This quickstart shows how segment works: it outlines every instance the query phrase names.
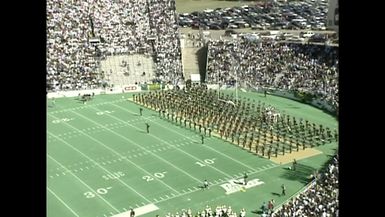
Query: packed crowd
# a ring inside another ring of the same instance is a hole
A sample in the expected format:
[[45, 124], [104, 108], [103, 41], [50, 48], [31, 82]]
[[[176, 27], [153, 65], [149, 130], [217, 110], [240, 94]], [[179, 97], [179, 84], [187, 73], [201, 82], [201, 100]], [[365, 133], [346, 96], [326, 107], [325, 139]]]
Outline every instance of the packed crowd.
[[149, 0], [149, 10], [151, 11], [150, 20], [150, 24], [152, 31], [153, 35], [156, 35], [156, 39], [154, 43], [156, 53], [157, 73], [157, 77], [162, 80], [171, 82], [174, 84], [183, 81], [183, 75], [181, 57], [181, 49], [177, 23], [176, 22], [176, 16], [175, 0]]
[[125, 0], [86, 0], [82, 1], [64, 0], [48, 0], [47, 5], [47, 87], [48, 91], [83, 89], [95, 88], [103, 84], [103, 74], [98, 68], [101, 60], [105, 59], [107, 55], [116, 55], [141, 53], [155, 56], [159, 78], [165, 81], [174, 81], [182, 78], [181, 61], [181, 55], [175, 13], [175, 0], [151, 0], [147, 1]]
[[165, 217], [245, 217], [246, 215], [246, 211], [243, 207], [238, 213], [229, 206], [223, 205], [219, 205], [214, 209], [207, 205], [202, 211], [198, 211], [193, 213], [191, 209], [184, 209], [179, 212], [166, 214]]
[[156, 110], [161, 118], [165, 118], [182, 126], [199, 131], [202, 136], [205, 135], [211, 136], [211, 131], [219, 136], [223, 139], [268, 158], [275, 156], [282, 155], [310, 147], [321, 145], [334, 140], [338, 141], [337, 131], [332, 132], [332, 129], [322, 125], [318, 125], [307, 120], [298, 119], [289, 115], [281, 114], [273, 107], [260, 102], [256, 102], [246, 98], [238, 99], [233, 95], [221, 93], [203, 86], [195, 86], [164, 91], [140, 93], [133, 96], [134, 101], [149, 108]]
[[213, 40], [209, 42], [207, 73], [207, 82], [232, 85], [239, 79], [238, 85], [242, 85], [242, 81], [247, 87], [255, 87], [274, 88], [293, 91], [302, 91], [310, 93], [317, 96], [321, 99], [338, 108], [338, 47], [321, 45], [292, 43], [290, 44], [265, 41], [261, 43], [257, 42], [251, 42], [245, 39], [231, 41]]
[[309, 216], [332, 217], [339, 217], [339, 202], [338, 198], [339, 192], [339, 184], [338, 180], [339, 168], [338, 154], [333, 159], [333, 160], [328, 166], [327, 170], [323, 173], [321, 173], [321, 176], [315, 180], [309, 189], [299, 195], [298, 197], [294, 198], [286, 204], [285, 204], [275, 213], [270, 216], [273, 217], [300, 216]]
[[[332, 217], [339, 217], [339, 203], [338, 199], [339, 193], [339, 181], [338, 183], [339, 165], [338, 154], [333, 157], [324, 172], [319, 173], [315, 173], [316, 175], [312, 176], [312, 181], [307, 189], [278, 208], [275, 208], [275, 202], [273, 198], [267, 202], [264, 202], [260, 208], [261, 211], [260, 216], [265, 217], [284, 217], [307, 216]], [[202, 211], [193, 212], [190, 208], [181, 210], [180, 212], [166, 214], [165, 217], [239, 217], [246, 217], [246, 211], [243, 207], [238, 214], [229, 206], [224, 205], [218, 206], [214, 209], [207, 205]]]

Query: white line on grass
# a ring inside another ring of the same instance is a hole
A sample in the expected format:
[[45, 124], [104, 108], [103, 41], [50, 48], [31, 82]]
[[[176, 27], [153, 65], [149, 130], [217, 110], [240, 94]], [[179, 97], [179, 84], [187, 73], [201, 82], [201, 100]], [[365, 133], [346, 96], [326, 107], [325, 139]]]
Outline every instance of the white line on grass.
[[[178, 170], [200, 183], [202, 181], [194, 177], [185, 171], [177, 167], [173, 164], [148, 150], [135, 142], [120, 134], [113, 131], [108, 128], [105, 128], [109, 131], [114, 134], [131, 143], [141, 149], [149, 153], [155, 157], [166, 163], [172, 167]], [[100, 124], [88, 118], [83, 115], [76, 112], [72, 112], [83, 118], [97, 125], [101, 125]]]
[[[180, 195], [176, 195], [170, 194], [173, 195], [172, 197], [165, 199], [161, 201], [156, 201], [155, 204], [156, 204], [167, 201], [173, 199], [178, 198], [182, 196], [190, 194], [201, 190], [200, 188], [194, 187], [195, 190], [190, 192], [186, 192], [185, 190], [181, 191], [184, 192]], [[256, 171], [249, 174], [250, 175], [256, 174], [262, 172], [284, 165], [285, 164], [280, 165], [276, 164], [274, 167], [264, 170]], [[224, 183], [229, 182], [227, 180], [226, 181], [218, 182], [217, 184], [213, 184], [209, 185], [212, 186], [210, 187], [220, 185]], [[243, 176], [239, 176], [236, 178], [241, 178], [244, 176], [242, 175]], [[289, 164], [288, 162], [287, 164]], [[221, 180], [220, 178], [219, 180]], [[224, 196], [226, 196], [225, 194]]]
[[53, 195], [66, 207], [72, 212], [75, 216], [80, 217], [74, 210], [70, 207], [58, 196], [48, 187], [47, 186], [48, 191]]
[[[92, 137], [85, 133], [81, 132], [81, 133], [89, 138], [94, 141], [98, 143], [118, 156], [123, 158], [124, 156], [122, 155], [118, 152], [111, 148], [107, 146], [102, 142], [93, 137]], [[138, 165], [131, 161], [126, 158], [125, 159], [125, 160], [133, 165], [137, 168], [141, 170], [146, 173], [146, 174], [151, 176], [152, 174]], [[159, 179], [157, 179], [158, 181], [170, 189], [177, 193], [179, 193], [178, 191], [161, 180]], [[123, 183], [143, 198], [147, 200], [145, 197], [138, 192], [133, 189], [123, 182], [119, 180], [119, 181]], [[65, 124], [72, 128], [76, 130], [78, 130], [78, 129], [70, 124], [66, 123], [63, 124]], [[99, 124], [101, 126], [104, 128], [108, 129], [109, 131], [114, 132], [107, 128]], [[75, 113], [82, 116], [82, 115], [75, 112], [73, 113]], [[49, 115], [55, 118], [56, 118], [55, 116], [51, 115]], [[103, 165], [106, 165], [104, 164], [106, 163], [102, 162]], [[96, 163], [93, 159], [92, 161]], [[150, 202], [149, 199], [148, 202]], [[102, 158], [104, 158], [103, 156]], [[112, 173], [111, 174], [112, 176]]]
[[[177, 150], [184, 153], [185, 154], [198, 161], [200, 161], [202, 160], [198, 158], [183, 150], [178, 148], [174, 145], [152, 134], [150, 134], [148, 135], [164, 143], [169, 145], [169, 146], [173, 147]], [[211, 168], [228, 177], [232, 177], [230, 175], [225, 172], [220, 170], [215, 167], [208, 164], [207, 163], [207, 167]], [[106, 115], [119, 121], [123, 121], [118, 118], [110, 114], [106, 114]], [[143, 130], [133, 125], [128, 124], [133, 128], [134, 128], [138, 130]], [[84, 116], [76, 112], [72, 111], [73, 113], [77, 114], [82, 117], [85, 118]], [[91, 120], [87, 118], [88, 119], [96, 124], [100, 125], [100, 124]], [[97, 111], [101, 111], [101, 110], [91, 107], [92, 108]], [[111, 104], [117, 107], [121, 107], [114, 104]], [[114, 132], [115, 134], [120, 135], [120, 134]], [[125, 138], [127, 137], [122, 136]], [[154, 151], [155, 153], [155, 150]]]
[[[116, 208], [106, 200], [99, 194], [95, 191], [87, 184], [77, 176], [73, 173], [70, 171], [68, 172], [72, 175], [85, 186], [98, 197], [101, 199], [112, 208], [116, 211], [118, 212], [120, 211]], [[65, 170], [69, 170], [67, 168], [55, 159], [48, 154], [47, 155], [51, 160], [55, 161], [58, 165], [62, 166]]]
[[[82, 109], [89, 107], [91, 105], [85, 105], [87, 106], [82, 106], [75, 108], [73, 108], [58, 110], [50, 112], [47, 113], [49, 114], [54, 114], [61, 113], [69, 111], [71, 111], [75, 110]], [[125, 101], [127, 100], [121, 99], [117, 100], [116, 100], [105, 103], [101, 103], [95, 104], [93, 105], [101, 105], [113, 103]]]
[[[98, 165], [97, 166], [106, 172], [111, 175], [114, 175], [111, 172], [92, 159], [82, 152], [65, 141], [59, 138], [59, 140], [60, 140], [65, 144], [79, 153], [85, 157], [89, 160], [93, 162], [94, 163], [93, 167], [94, 166]], [[135, 189], [128, 185], [126, 183], [119, 179], [116, 180], [121, 183], [130, 189], [138, 195], [147, 201], [150, 202], [148, 199], [138, 192]], [[66, 169], [67, 168], [61, 165], [62, 167]], [[48, 132], [50, 134], [54, 136], [52, 133]], [[69, 172], [72, 174], [74, 174], [71, 171]]]
[[[225, 154], [216, 150], [211, 147], [207, 146], [202, 146], [209, 149], [236, 162], [254, 171], [254, 168], [251, 167], [236, 159], [232, 158], [232, 157]], [[200, 142], [197, 140], [192, 139], [194, 138], [188, 137], [168, 127], [163, 126], [163, 125], [156, 122], [156, 120], [150, 120], [149, 118], [142, 116], [143, 118], [148, 120], [158, 125], [167, 130], [171, 131], [184, 137], [194, 142], [196, 141]], [[110, 105], [112, 105], [128, 112], [134, 114], [134, 113], [129, 110], [125, 108], [120, 106], [113, 103]]]

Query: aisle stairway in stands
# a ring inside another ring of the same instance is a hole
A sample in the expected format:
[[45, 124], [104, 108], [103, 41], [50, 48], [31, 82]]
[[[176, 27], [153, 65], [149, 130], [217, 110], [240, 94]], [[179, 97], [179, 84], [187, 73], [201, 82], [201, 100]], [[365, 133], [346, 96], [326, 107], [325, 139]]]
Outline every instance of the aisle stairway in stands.
[[186, 80], [191, 78], [191, 74], [199, 74], [199, 68], [198, 57], [197, 53], [200, 48], [201, 50], [201, 47], [193, 46], [192, 41], [191, 41], [187, 39], [181, 39], [182, 55], [182, 61], [183, 67], [184, 77]]
[[101, 70], [105, 72], [106, 76], [109, 81], [109, 83], [115, 86], [120, 86], [134, 84], [140, 84], [151, 81], [154, 77], [155, 65], [152, 58], [150, 56], [135, 54], [133, 55], [124, 55], [108, 56], [105, 60], [101, 61]]

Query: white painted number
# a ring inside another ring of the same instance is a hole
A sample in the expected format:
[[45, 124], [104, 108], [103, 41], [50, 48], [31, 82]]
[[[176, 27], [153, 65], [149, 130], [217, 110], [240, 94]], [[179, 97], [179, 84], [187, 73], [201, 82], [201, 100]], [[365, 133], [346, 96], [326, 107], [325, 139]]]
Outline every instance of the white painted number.
[[142, 179], [146, 180], [147, 182], [155, 180], [154, 179], [154, 177], [160, 179], [165, 177], [166, 172], [156, 172], [158, 173], [154, 173], [153, 176], [149, 176], [147, 175], [142, 177]]
[[83, 194], [87, 197], [85, 198], [91, 198], [95, 197], [95, 194], [91, 192], [86, 192]]
[[162, 173], [154, 173], [154, 176], [158, 178], [164, 178], [164, 174]]
[[195, 162], [195, 164], [197, 164], [202, 167], [206, 166], [206, 165], [200, 162]]
[[195, 164], [199, 165], [201, 167], [205, 167], [203, 166], [214, 164], [214, 162], [215, 158], [211, 159], [206, 159], [202, 161], [204, 162], [195, 162]]
[[[108, 193], [108, 189], [110, 189], [113, 187], [107, 187], [105, 188], [98, 188], [96, 191], [97, 194], [106, 194]], [[84, 196], [86, 196], [86, 198], [93, 198], [97, 195], [95, 193], [91, 192], [86, 192], [85, 191]]]
[[52, 121], [52, 123], [57, 124], [64, 122], [67, 122], [73, 120], [73, 118], [63, 118], [61, 119], [57, 119]]
[[115, 111], [111, 111], [105, 110], [107, 111], [100, 111], [95, 114], [99, 115], [110, 114], [114, 112]]
[[203, 161], [207, 164], [212, 164], [215, 162], [211, 159], [206, 159]]
[[99, 188], [98, 190], [97, 188], [97, 193], [100, 194], [105, 194], [109, 192], [107, 190], [103, 188]]
[[144, 179], [148, 182], [153, 180], [154, 179], [150, 176], [143, 176], [142, 179]]

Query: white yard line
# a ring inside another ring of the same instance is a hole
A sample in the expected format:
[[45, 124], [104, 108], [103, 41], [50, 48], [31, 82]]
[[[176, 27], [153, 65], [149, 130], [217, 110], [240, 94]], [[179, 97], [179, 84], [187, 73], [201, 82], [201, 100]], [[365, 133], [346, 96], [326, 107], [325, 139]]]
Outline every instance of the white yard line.
[[[116, 155], [108, 155], [107, 160], [108, 160], [112, 163], [118, 163], [118, 161], [122, 161], [122, 158], [126, 158], [124, 157], [130, 158], [133, 156], [129, 155], [123, 155], [123, 157], [118, 157], [117, 159]], [[70, 171], [77, 169], [83, 171], [84, 171], [84, 169], [88, 169], [86, 170], [91, 169], [87, 166], [84, 166], [84, 168], [72, 168], [72, 170]], [[85, 164], [85, 165], [89, 163], [91, 164], [93, 162], [85, 161], [83, 162], [76, 162], [76, 166], [77, 165], [81, 164]], [[59, 168], [51, 169], [48, 171], [51, 173], [61, 169], [61, 167], [57, 167]], [[145, 154], [149, 154], [146, 152], [138, 152], [136, 153], [140, 156], [144, 156]], [[75, 164], [71, 165], [67, 165], [67, 167], [71, 167]], [[99, 159], [100, 158], [95, 158], [95, 161]], [[164, 149], [164, 151], [167, 151], [169, 149]], [[100, 165], [103, 162], [99, 162]], [[138, 151], [140, 150], [139, 148]], [[69, 171], [64, 171], [67, 172]], [[48, 175], [50, 175], [49, 173]]]
[[[96, 165], [100, 168], [106, 172], [111, 175], [114, 175], [111, 172], [92, 159], [82, 152], [65, 141], [65, 140], [58, 138], [60, 140], [65, 144], [85, 157], [90, 161], [94, 163], [94, 165]], [[118, 181], [122, 184], [130, 189], [138, 195], [147, 201], [150, 202], [150, 200], [149, 200], [141, 194], [135, 190], [135, 189], [128, 185], [126, 183], [119, 179], [116, 180]], [[61, 166], [67, 170], [68, 170], [67, 168], [60, 164]], [[47, 132], [53, 136], [56, 136], [49, 132]], [[70, 170], [69, 172], [72, 174], [73, 174]]]
[[[236, 162], [254, 171], [254, 168], [253, 168], [248, 165], [244, 164], [244, 163], [237, 160], [233, 158], [232, 157], [222, 153], [216, 150], [211, 147], [207, 146], [202, 146], [209, 149]], [[150, 119], [143, 116], [142, 116], [143, 118], [148, 120], [167, 130], [171, 131], [188, 139], [188, 140], [195, 141], [197, 140], [195, 140], [190, 137], [188, 137], [170, 128], [165, 127], [161, 124], [160, 124], [155, 120], [150, 120]], [[135, 114], [129, 110], [125, 108], [120, 106], [113, 103], [111, 105], [115, 106], [130, 113]]]
[[[119, 210], [111, 204], [101, 196], [95, 191], [87, 184], [77, 176], [70, 171], [68, 172], [72, 175], [85, 186], [98, 197], [101, 199], [112, 208], [116, 211], [119, 212]], [[48, 154], [47, 155], [51, 160], [55, 161], [58, 165], [62, 166], [65, 170], [69, 170], [67, 168], [55, 159]]]
[[[194, 187], [194, 190], [190, 191], [190, 192], [183, 190], [185, 192], [180, 195], [175, 195], [171, 194], [172, 196], [163, 200], [156, 200], [155, 203], [156, 204], [163, 202], [183, 196], [199, 191], [202, 191], [202, 189]], [[275, 165], [272, 167], [265, 169], [264, 169], [250, 173], [248, 174], [251, 175], [258, 174], [258, 173], [267, 171], [271, 169], [273, 169], [280, 166], [285, 165], [283, 164], [281, 165]], [[209, 187], [216, 186], [217, 186], [228, 182], [228, 180], [223, 181], [223, 180], [219, 182], [218, 183], [218, 180], [216, 184], [209, 185], [211, 186]], [[243, 174], [239, 176], [236, 176], [236, 178], [231, 178], [234, 179], [238, 179], [243, 177]], [[220, 197], [225, 197], [229, 195], [224, 195]], [[219, 180], [221, 180], [220, 178]]]
[[75, 211], [58, 196], [48, 187], [47, 186], [48, 191], [53, 195], [66, 207], [72, 212], [75, 216], [80, 217]]
[[[82, 106], [74, 108], [70, 108], [59, 110], [48, 112], [46, 113], [49, 114], [54, 114], [66, 112], [75, 110], [87, 108], [91, 106], [92, 105], [84, 105], [86, 106]], [[113, 103], [125, 101], [127, 101], [127, 99], [118, 99], [120, 100], [115, 100], [113, 101], [100, 103], [94, 104], [95, 106], [98, 105], [103, 105]]]
[[[185, 154], [198, 161], [202, 161], [202, 160], [181, 149], [174, 145], [152, 134], [147, 134], [150, 136], [158, 140], [163, 142], [163, 143], [167, 144], [172, 147], [173, 147], [177, 150]], [[225, 172], [218, 169], [211, 165], [207, 164], [207, 167], [211, 168], [224, 175], [228, 177], [232, 177], [230, 175]], [[123, 121], [118, 118], [110, 114], [106, 114], [106, 115], [119, 121]], [[134, 128], [138, 130], [142, 130], [142, 129], [130, 124], [129, 125], [133, 128]], [[101, 111], [100, 110], [93, 107], [90, 107], [97, 111]], [[96, 124], [101, 125], [99, 124], [95, 122]], [[82, 115], [81, 115], [81, 116], [85, 117]], [[114, 105], [113, 103], [112, 105]], [[76, 113], [75, 111], [74, 113]], [[202, 182], [201, 180], [200, 182]]]
[[[96, 130], [93, 128], [88, 127], [88, 128], [81, 129], [74, 131], [65, 132], [60, 134], [56, 134], [56, 136], [62, 138], [67, 139], [73, 137], [80, 136], [79, 130], [82, 131], [86, 131], [90, 130], [90, 133], [94, 134], [100, 132], [104, 132], [105, 130], [100, 127], [96, 127], [99, 128]], [[136, 119], [132, 119], [126, 122], [122, 123], [117, 122], [106, 124], [104, 124], [106, 127], [110, 125], [114, 125], [114, 127], [110, 127], [110, 129], [120, 128], [128, 126], [130, 126], [126, 123], [132, 123], [134, 124], [143, 120], [140, 118]], [[48, 142], [53, 142], [49, 140], [57, 140], [48, 135]], [[48, 115], [51, 115], [52, 117], [56, 117], [51, 114]], [[150, 119], [153, 119], [155, 117], [150, 117]], [[92, 130], [93, 129], [95, 130]], [[73, 135], [70, 135], [71, 134]]]
[[[166, 163], [172, 167], [180, 171], [186, 175], [199, 182], [200, 183], [203, 181], [194, 177], [182, 169], [181, 169], [177, 167], [173, 164], [157, 155], [148, 150], [137, 143], [122, 135], [113, 131], [106, 127], [102, 126], [104, 128], [110, 132], [131, 143], [141, 149], [157, 158], [162, 161]], [[72, 112], [85, 119], [97, 125], [101, 125], [100, 126], [102, 125], [88, 118], [83, 115], [73, 111]], [[120, 121], [122, 120], [117, 119]], [[95, 110], [97, 110], [96, 108]], [[138, 127], [137, 129], [139, 129]]]
[[[150, 175], [153, 175], [138, 165], [131, 161], [126, 158], [118, 152], [111, 148], [107, 146], [102, 142], [93, 137], [92, 137], [85, 133], [80, 131], [80, 130], [68, 123], [64, 123], [68, 126], [72, 128], [76, 131], [77, 131], [85, 136], [98, 143], [115, 154], [124, 159], [128, 162], [135, 166], [137, 168], [141, 170], [148, 175], [152, 176]], [[171, 190], [172, 190], [177, 193], [179, 193], [177, 190], [163, 182], [162, 180], [158, 179], [158, 181], [165, 185], [167, 187]], [[49, 115], [55, 118], [56, 118], [55, 116], [51, 115]], [[145, 197], [143, 196], [142, 196], [143, 198]], [[108, 129], [107, 127], [106, 129]]]
[[[219, 154], [236, 162], [239, 164], [244, 166], [254, 171], [254, 168], [251, 167], [233, 158], [232, 157], [222, 153], [216, 150], [211, 147], [207, 146], [202, 146], [209, 149]], [[149, 121], [154, 123], [160, 126], [165, 129], [175, 133], [184, 137], [188, 139], [188, 140], [195, 141], [197, 141], [184, 135], [170, 128], [165, 127], [161, 124], [160, 124], [154, 120], [150, 120], [150, 119], [143, 116], [141, 116], [145, 119], [149, 120]], [[113, 103], [110, 105], [113, 105], [120, 108], [121, 109], [131, 113], [134, 113], [125, 108], [117, 105]]]

